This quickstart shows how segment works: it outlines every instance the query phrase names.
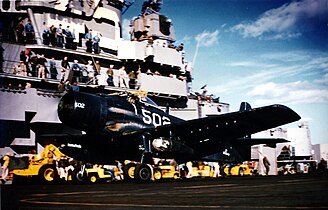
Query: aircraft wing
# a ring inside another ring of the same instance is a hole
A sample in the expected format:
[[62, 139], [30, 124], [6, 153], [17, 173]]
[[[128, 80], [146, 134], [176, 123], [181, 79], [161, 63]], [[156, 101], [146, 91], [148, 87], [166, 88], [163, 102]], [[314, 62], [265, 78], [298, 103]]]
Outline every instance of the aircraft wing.
[[219, 139], [223, 141], [232, 140], [244, 137], [251, 134], [279, 126], [299, 120], [300, 116], [288, 107], [281, 105], [272, 105], [269, 106], [252, 109], [248, 111], [242, 111], [213, 116], [191, 120], [165, 126], [155, 128], [154, 133], [160, 136], [162, 132], [165, 133], [169, 130], [184, 141], [184, 143], [191, 146], [215, 139]]

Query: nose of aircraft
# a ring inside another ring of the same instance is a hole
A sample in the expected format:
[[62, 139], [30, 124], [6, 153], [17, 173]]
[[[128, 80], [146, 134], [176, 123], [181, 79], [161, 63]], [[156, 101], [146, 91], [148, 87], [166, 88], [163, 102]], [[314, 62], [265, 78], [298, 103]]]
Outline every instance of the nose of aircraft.
[[61, 122], [73, 128], [86, 131], [95, 131], [103, 129], [105, 125], [107, 114], [107, 104], [105, 99], [99, 96], [85, 93], [73, 92], [69, 92], [64, 95], [61, 99], [58, 106], [58, 116]]

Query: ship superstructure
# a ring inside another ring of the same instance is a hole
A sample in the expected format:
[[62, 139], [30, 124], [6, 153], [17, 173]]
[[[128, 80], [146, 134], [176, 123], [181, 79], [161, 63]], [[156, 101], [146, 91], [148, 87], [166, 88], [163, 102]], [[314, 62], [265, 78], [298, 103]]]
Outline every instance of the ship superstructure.
[[[152, 1], [146, 1], [139, 16], [131, 20], [130, 40], [122, 40], [122, 12], [131, 2], [120, 0], [101, 0], [73, 1], [69, 0], [41, 1], [28, 0], [24, 1], [0, 1], [1, 38], [2, 66], [0, 76], [1, 85], [0, 98], [0, 106], [1, 148], [10, 146], [20, 153], [25, 153], [29, 150], [35, 148], [38, 142], [43, 145], [54, 142], [58, 138], [72, 138], [84, 134], [80, 131], [73, 130], [63, 126], [57, 117], [57, 107], [59, 100], [63, 93], [57, 89], [60, 79], [69, 83], [78, 82], [80, 91], [90, 92], [109, 93], [129, 91], [140, 91], [147, 92], [148, 96], [164, 109], [177, 116], [186, 119], [205, 117], [209, 115], [225, 113], [229, 111], [229, 104], [223, 103], [211, 96], [204, 94], [193, 94], [190, 90], [192, 79], [192, 67], [184, 56], [183, 44], [175, 44], [173, 24], [166, 16], [159, 14], [160, 1], [156, 4]], [[62, 62], [66, 56], [69, 66], [63, 75]], [[56, 66], [55, 77], [51, 70], [51, 57]], [[43, 66], [49, 73], [44, 77], [39, 73]], [[44, 61], [35, 65], [32, 61], [34, 56]], [[25, 27], [30, 22], [33, 27], [34, 32], [30, 32]], [[24, 24], [24, 32], [20, 33], [23, 27], [19, 25]], [[123, 65], [126, 73], [121, 73]], [[112, 75], [112, 81], [107, 80]]]

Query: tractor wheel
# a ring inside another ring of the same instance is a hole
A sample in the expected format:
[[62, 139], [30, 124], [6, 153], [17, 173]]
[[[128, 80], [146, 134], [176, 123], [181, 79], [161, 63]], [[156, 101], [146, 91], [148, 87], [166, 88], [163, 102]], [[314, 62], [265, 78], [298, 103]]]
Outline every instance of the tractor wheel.
[[134, 180], [134, 173], [136, 165], [132, 163], [130, 163], [124, 166], [124, 168], [123, 173], [124, 171], [124, 180], [126, 181], [130, 181]]
[[92, 184], [93, 183], [97, 182], [98, 176], [96, 173], [93, 173], [89, 175], [89, 180]]
[[154, 171], [154, 175], [153, 175], [155, 180], [160, 180], [162, 177], [161, 171], [157, 169]]
[[173, 178], [175, 179], [179, 179], [179, 173], [175, 173]]
[[42, 166], [39, 171], [38, 175], [39, 179], [42, 183], [48, 183], [46, 184], [55, 183], [57, 180], [58, 182], [58, 173], [56, 167], [53, 165], [48, 164], [43, 166]]

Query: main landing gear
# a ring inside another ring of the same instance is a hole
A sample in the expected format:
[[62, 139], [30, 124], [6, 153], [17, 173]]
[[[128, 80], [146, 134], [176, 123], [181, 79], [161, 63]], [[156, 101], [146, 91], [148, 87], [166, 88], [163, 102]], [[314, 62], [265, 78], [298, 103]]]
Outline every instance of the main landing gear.
[[135, 181], [139, 183], [145, 183], [150, 182], [153, 176], [153, 167], [150, 165], [152, 164], [138, 163], [129, 163], [125, 165], [124, 170], [124, 180], [127, 181]]
[[124, 179], [127, 181], [131, 181], [133, 180], [139, 183], [143, 183], [150, 182], [153, 176], [153, 169], [152, 165], [154, 164], [153, 161], [151, 149], [151, 137], [149, 133], [144, 133], [139, 139], [139, 149], [141, 153], [141, 159], [140, 163], [135, 163], [131, 162], [125, 165], [124, 170]]
[[134, 174], [136, 182], [143, 183], [149, 182], [151, 179], [153, 175], [153, 171], [151, 166], [149, 164], [145, 164], [141, 163], [143, 164], [138, 164], [135, 169]]

